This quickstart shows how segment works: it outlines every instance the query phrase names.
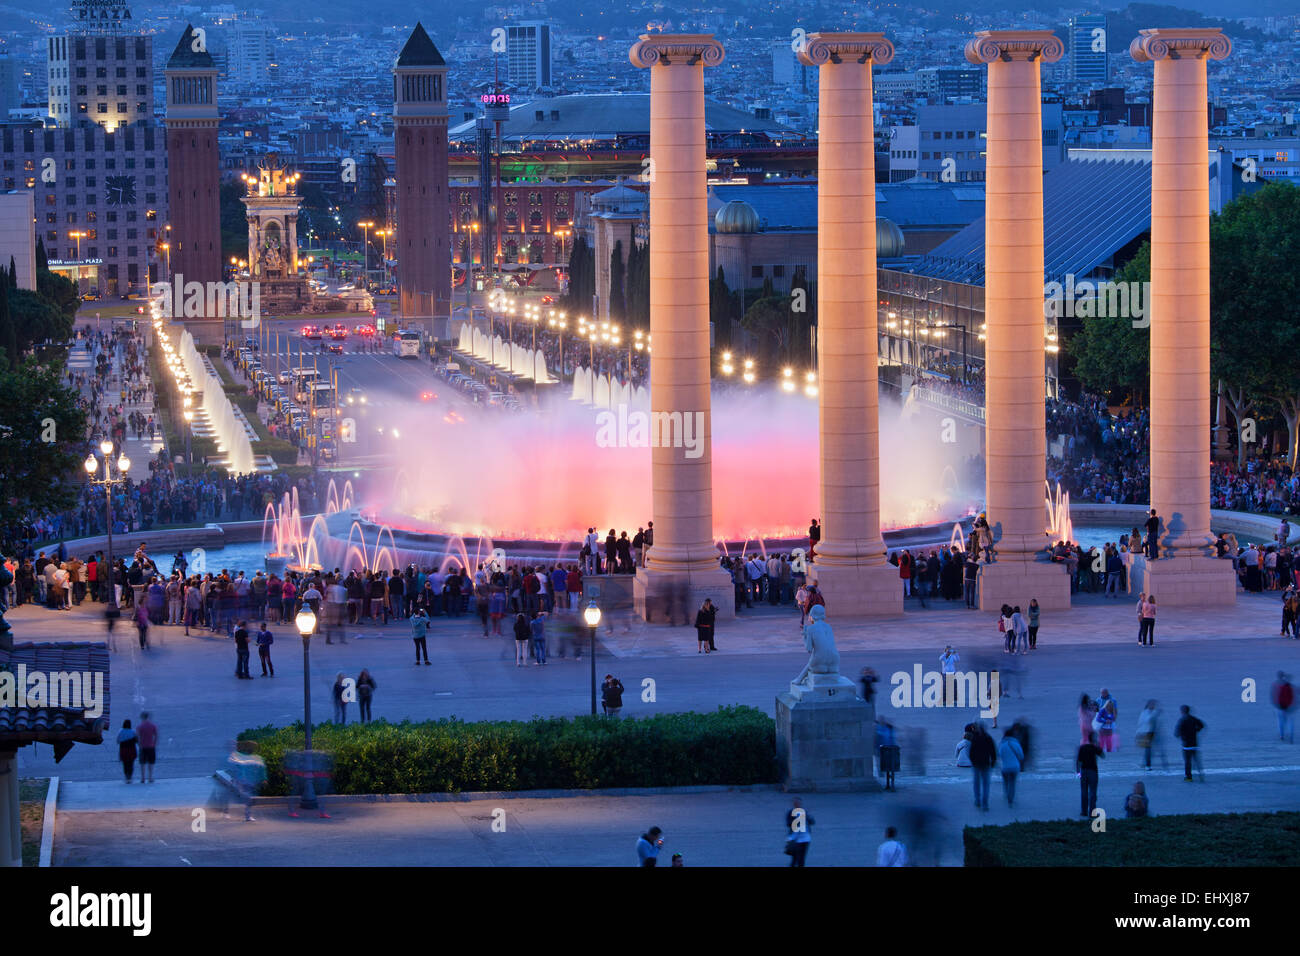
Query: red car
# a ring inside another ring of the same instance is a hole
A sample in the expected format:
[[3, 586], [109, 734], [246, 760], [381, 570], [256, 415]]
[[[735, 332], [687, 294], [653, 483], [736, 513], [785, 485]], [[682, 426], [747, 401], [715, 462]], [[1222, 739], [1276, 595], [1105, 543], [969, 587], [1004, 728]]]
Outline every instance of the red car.
[[302, 328], [300, 333], [302, 337], [309, 340], [314, 339], [320, 340], [322, 336], [319, 327], [308, 325]]
[[365, 324], [355, 326], [354, 332], [358, 335], [369, 337], [375, 335], [375, 330], [373, 326]]

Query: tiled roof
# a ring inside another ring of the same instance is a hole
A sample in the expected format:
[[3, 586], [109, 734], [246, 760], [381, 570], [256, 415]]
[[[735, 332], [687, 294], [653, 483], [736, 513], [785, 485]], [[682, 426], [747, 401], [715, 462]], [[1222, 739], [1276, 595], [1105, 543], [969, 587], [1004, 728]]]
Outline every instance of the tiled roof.
[[68, 742], [101, 743], [108, 725], [110, 660], [107, 645], [103, 643], [52, 642], [15, 644], [11, 649], [0, 648], [0, 668], [17, 674], [19, 665], [25, 665], [27, 672], [58, 673], [103, 674], [102, 714], [95, 718], [86, 717], [82, 710], [45, 707], [0, 707], [0, 747], [7, 745], [21, 746], [33, 742]]

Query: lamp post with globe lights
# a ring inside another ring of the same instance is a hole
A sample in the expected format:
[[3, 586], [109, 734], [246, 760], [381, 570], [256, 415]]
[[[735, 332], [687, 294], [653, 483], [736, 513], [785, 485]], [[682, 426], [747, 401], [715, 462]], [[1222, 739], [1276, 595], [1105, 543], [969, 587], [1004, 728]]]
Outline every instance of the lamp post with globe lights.
[[597, 714], [597, 693], [595, 651], [597, 629], [601, 620], [601, 611], [594, 598], [583, 612], [583, 618], [589, 629], [590, 645], [590, 700], [591, 712], [593, 716]]
[[[315, 789], [314, 764], [312, 745], [311, 692], [310, 659], [310, 640], [316, 627], [317, 619], [310, 605], [303, 602], [294, 620], [295, 626], [303, 639], [304, 665], [304, 726], [305, 736], [303, 782], [300, 808], [306, 810], [320, 810], [318, 799]], [[324, 812], [320, 811], [322, 817], [329, 817]]]
[[91, 484], [105, 487], [106, 519], [106, 538], [108, 573], [108, 604], [111, 611], [118, 607], [114, 582], [113, 547], [112, 487], [125, 482], [131, 464], [130, 460], [123, 452], [116, 461], [117, 475], [113, 474], [113, 463], [111, 457], [115, 444], [107, 438], [99, 443], [99, 450], [103, 458], [104, 478], [96, 478], [100, 464], [93, 450], [87, 456], [83, 464]]

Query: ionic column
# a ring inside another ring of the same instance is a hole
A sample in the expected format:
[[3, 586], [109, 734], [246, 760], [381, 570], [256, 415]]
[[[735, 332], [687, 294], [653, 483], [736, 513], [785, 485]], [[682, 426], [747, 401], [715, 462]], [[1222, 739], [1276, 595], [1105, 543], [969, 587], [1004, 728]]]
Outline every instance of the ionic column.
[[1235, 584], [1221, 562], [1213, 559], [1209, 493], [1211, 381], [1210, 376], [1210, 280], [1207, 88], [1207, 60], [1227, 58], [1232, 42], [1216, 28], [1142, 30], [1129, 49], [1135, 60], [1154, 63], [1151, 220], [1150, 368], [1151, 372], [1150, 459], [1151, 502], [1161, 520], [1160, 559], [1150, 563], [1144, 589], [1156, 593], [1159, 604], [1229, 604], [1235, 602]]
[[980, 572], [981, 608], [1025, 604], [1034, 596], [1042, 607], [1069, 607], [1069, 583], [1062, 566], [1038, 561], [1046, 545], [1044, 491], [1046, 473], [1044, 263], [1041, 100], [1041, 63], [1059, 61], [1065, 49], [1051, 31], [981, 31], [966, 45], [969, 62], [988, 64], [985, 228], [986, 394], [986, 496], [988, 517], [995, 539], [996, 562]]
[[811, 34], [799, 55], [802, 64], [819, 67], [818, 170], [818, 347], [821, 540], [817, 546], [814, 573], [832, 615], [901, 614], [901, 589], [895, 568], [887, 564], [880, 530], [877, 313], [876, 302], [876, 232], [872, 64], [889, 64], [895, 52], [891, 43], [880, 33]]
[[719, 565], [712, 516], [706, 137], [704, 115], [704, 67], [722, 62], [724, 48], [710, 34], [644, 35], [629, 51], [632, 64], [650, 70], [650, 266], [651, 332], [654, 342], [651, 376], [651, 419], [661, 427], [652, 437], [652, 506], [656, 540], [637, 576], [635, 601], [639, 612], [655, 611], [661, 584], [689, 589], [690, 611], [708, 595], [727, 613], [734, 613], [734, 591]]

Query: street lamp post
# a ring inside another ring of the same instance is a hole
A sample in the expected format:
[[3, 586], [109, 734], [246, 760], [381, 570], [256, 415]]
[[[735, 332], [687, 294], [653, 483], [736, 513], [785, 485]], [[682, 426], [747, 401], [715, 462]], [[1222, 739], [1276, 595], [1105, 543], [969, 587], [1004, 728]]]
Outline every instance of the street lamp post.
[[[310, 658], [310, 640], [316, 626], [316, 617], [310, 606], [303, 602], [295, 618], [295, 624], [303, 640], [304, 664], [304, 698], [305, 762], [302, 793], [300, 808], [306, 810], [319, 810], [319, 804], [314, 784], [314, 763], [312, 746], [311, 691]], [[321, 817], [329, 817], [322, 810]]]
[[590, 700], [591, 712], [593, 716], [597, 714], [597, 691], [595, 653], [597, 629], [601, 619], [601, 611], [594, 598], [583, 612], [584, 620], [589, 629], [590, 646], [589, 650], [590, 664]]
[[110, 609], [117, 609], [117, 604], [114, 579], [112, 532], [113, 523], [111, 493], [112, 486], [125, 482], [131, 464], [130, 460], [123, 452], [116, 462], [118, 474], [116, 478], [112, 475], [111, 460], [114, 444], [111, 440], [105, 439], [100, 442], [99, 448], [104, 460], [104, 478], [97, 480], [98, 462], [92, 449], [83, 463], [90, 481], [94, 485], [102, 485], [105, 489], [107, 543], [108, 585], [108, 603]]
[[367, 287], [369, 283], [368, 232], [370, 228], [374, 227], [374, 221], [367, 220], [367, 221], [358, 222], [358, 226], [363, 228], [363, 248], [364, 262], [363, 269]]

